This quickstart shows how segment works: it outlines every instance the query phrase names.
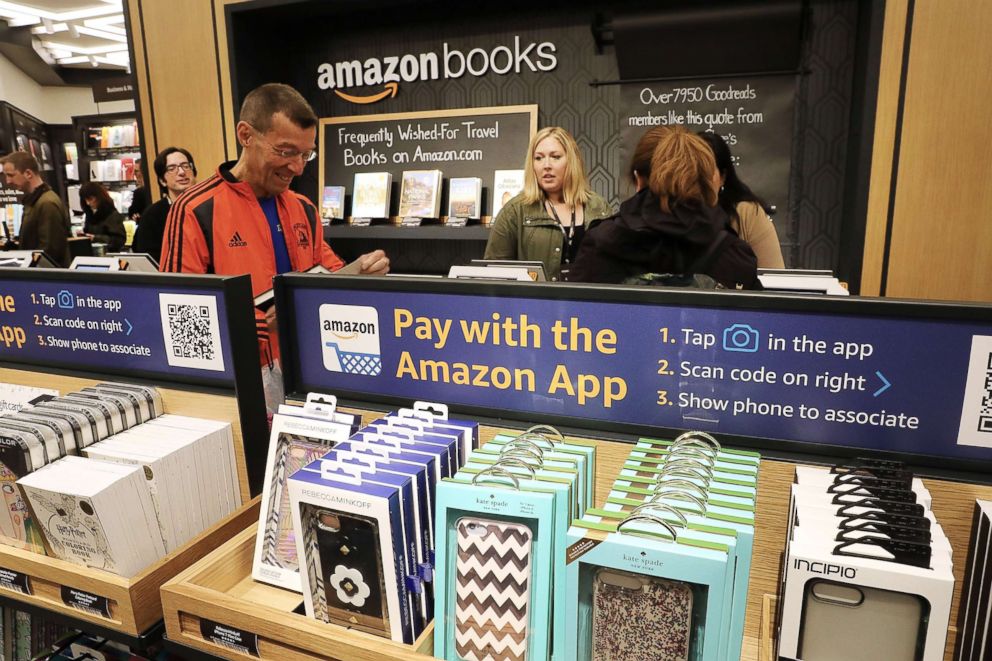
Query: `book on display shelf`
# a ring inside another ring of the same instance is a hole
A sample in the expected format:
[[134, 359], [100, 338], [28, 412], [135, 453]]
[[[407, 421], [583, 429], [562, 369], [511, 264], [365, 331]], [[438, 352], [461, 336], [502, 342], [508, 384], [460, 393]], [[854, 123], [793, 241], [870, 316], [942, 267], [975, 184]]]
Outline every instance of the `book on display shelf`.
[[476, 219], [481, 218], [481, 207], [482, 179], [477, 177], [465, 177], [463, 178], [452, 178], [449, 183], [449, 206], [448, 213], [449, 217]]
[[321, 204], [321, 217], [325, 220], [344, 220], [345, 187], [341, 186], [324, 186]]
[[352, 210], [352, 216], [358, 218], [388, 218], [389, 210], [392, 175], [387, 172], [373, 172], [371, 173], [356, 173], [355, 177]]
[[442, 175], [441, 170], [426, 170], [422, 171], [403, 171], [399, 208], [399, 217], [436, 218], [440, 217], [440, 191]]
[[495, 220], [503, 206], [524, 189], [524, 170], [496, 170], [494, 178], [493, 197], [493, 206], [492, 219]]

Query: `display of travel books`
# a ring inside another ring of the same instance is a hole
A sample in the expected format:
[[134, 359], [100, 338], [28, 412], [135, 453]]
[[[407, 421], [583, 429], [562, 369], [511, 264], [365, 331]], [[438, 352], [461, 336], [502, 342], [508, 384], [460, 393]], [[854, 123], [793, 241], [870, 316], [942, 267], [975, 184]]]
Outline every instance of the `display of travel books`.
[[325, 221], [344, 220], [345, 187], [341, 186], [324, 186], [321, 204], [321, 216]]
[[372, 173], [356, 173], [355, 177], [352, 207], [352, 218], [380, 219], [388, 218], [392, 177], [391, 173], [385, 172], [374, 172]]
[[398, 216], [402, 218], [440, 218], [440, 187], [442, 176], [441, 170], [426, 170], [424, 171], [403, 171], [402, 182]]
[[496, 170], [494, 174], [493, 200], [492, 221], [496, 221], [495, 220], [503, 206], [523, 190], [524, 184], [524, 170]]
[[449, 183], [448, 206], [449, 223], [454, 219], [480, 219], [481, 213], [482, 179], [477, 177], [466, 177], [462, 178], [452, 178]]

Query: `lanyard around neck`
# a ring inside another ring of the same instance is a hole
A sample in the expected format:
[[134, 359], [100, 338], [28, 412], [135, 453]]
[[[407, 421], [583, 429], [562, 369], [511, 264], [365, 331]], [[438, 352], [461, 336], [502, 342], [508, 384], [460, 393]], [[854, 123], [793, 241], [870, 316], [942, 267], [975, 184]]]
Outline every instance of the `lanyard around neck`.
[[549, 200], [546, 199], [547, 204], [554, 218], [570, 241], [574, 230], [576, 217], [575, 205], [573, 205], [571, 211], [571, 225], [566, 228], [562, 223], [553, 203]]

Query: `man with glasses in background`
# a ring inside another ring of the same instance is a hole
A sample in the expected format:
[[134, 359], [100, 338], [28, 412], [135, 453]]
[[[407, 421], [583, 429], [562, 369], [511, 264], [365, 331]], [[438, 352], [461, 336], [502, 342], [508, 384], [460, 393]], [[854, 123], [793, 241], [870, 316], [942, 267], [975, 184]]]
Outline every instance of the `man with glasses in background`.
[[[304, 98], [290, 86], [270, 82], [249, 92], [241, 107], [235, 134], [242, 149], [238, 161], [220, 165], [216, 174], [185, 191], [169, 210], [159, 270], [173, 272], [230, 274], [250, 274], [254, 297], [271, 289], [274, 275], [290, 271], [305, 271], [318, 265], [334, 271], [346, 266], [324, 241], [318, 210], [308, 198], [289, 190], [290, 183], [316, 156], [317, 116]], [[277, 365], [278, 346], [272, 309], [267, 315], [256, 309], [256, 328], [263, 367]], [[351, 266], [357, 274], [384, 275], [389, 271], [389, 260], [383, 251], [376, 250], [359, 257]], [[281, 397], [269, 395], [268, 383], [278, 384], [280, 379], [264, 369], [269, 407]]]
[[161, 199], [145, 209], [141, 215], [131, 248], [134, 253], [148, 253], [153, 259], [158, 260], [161, 254], [167, 216], [172, 205], [181, 194], [195, 183], [197, 172], [193, 157], [187, 149], [176, 147], [168, 147], [158, 154], [153, 163], [153, 168], [160, 187]]

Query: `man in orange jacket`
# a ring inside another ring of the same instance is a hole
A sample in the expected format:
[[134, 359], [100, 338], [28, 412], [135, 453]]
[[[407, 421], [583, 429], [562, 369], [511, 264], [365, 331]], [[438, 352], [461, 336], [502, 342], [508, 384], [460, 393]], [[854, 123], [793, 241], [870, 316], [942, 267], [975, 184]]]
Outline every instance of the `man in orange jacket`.
[[[260, 86], [246, 95], [235, 131], [243, 150], [237, 162], [222, 164], [213, 176], [187, 190], [172, 204], [166, 224], [160, 267], [162, 271], [195, 273], [250, 274], [254, 297], [272, 288], [272, 278], [278, 273], [306, 270], [318, 264], [335, 271], [345, 264], [323, 240], [318, 210], [308, 198], [289, 190], [290, 183], [316, 155], [315, 142], [318, 118], [306, 100], [293, 87], [273, 83]], [[278, 343], [274, 335], [274, 320], [255, 311], [262, 364], [271, 364], [278, 356]], [[361, 274], [384, 275], [389, 271], [389, 258], [379, 249], [357, 259]]]

